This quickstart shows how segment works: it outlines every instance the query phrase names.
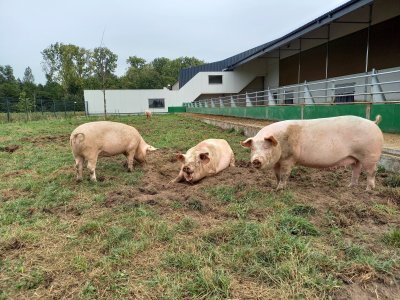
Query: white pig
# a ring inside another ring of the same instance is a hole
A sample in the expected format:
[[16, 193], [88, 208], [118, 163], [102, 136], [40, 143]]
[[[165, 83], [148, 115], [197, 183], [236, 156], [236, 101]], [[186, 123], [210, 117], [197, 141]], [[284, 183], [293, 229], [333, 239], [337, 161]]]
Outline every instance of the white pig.
[[114, 156], [120, 154], [124, 154], [127, 158], [128, 170], [133, 171], [133, 159], [144, 163], [147, 151], [157, 150], [145, 142], [137, 130], [133, 127], [122, 123], [107, 121], [98, 121], [83, 124], [77, 127], [72, 133], [70, 137], [70, 143], [75, 160], [76, 166], [76, 180], [81, 182], [82, 178], [83, 164], [86, 159], [87, 165], [90, 172], [90, 179], [96, 182], [96, 175], [95, 170], [98, 157], [105, 156]]
[[367, 190], [373, 189], [375, 185], [375, 179], [376, 165], [381, 155], [383, 144], [383, 134], [377, 125], [382, 117], [378, 115], [375, 122], [355, 116], [345, 116], [306, 120], [289, 120], [274, 123], [263, 128], [253, 137], [241, 142], [242, 146], [251, 148], [251, 162], [254, 167], [261, 169], [273, 168], [278, 183], [277, 190], [285, 187], [293, 165], [299, 165], [316, 168], [326, 168], [330, 167], [352, 165], [352, 178], [349, 186], [357, 185], [362, 168], [367, 172]]
[[216, 174], [230, 166], [234, 166], [235, 160], [233, 151], [227, 141], [223, 139], [208, 139], [203, 141], [191, 148], [184, 154], [178, 153], [177, 158], [182, 164], [179, 174], [172, 182], [179, 182], [184, 179], [188, 182], [193, 183], [203, 178]]

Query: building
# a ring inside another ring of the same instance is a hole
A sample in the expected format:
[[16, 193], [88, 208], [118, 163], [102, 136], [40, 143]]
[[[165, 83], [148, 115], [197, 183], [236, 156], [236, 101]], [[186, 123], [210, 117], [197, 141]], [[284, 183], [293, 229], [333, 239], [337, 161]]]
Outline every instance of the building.
[[[178, 84], [173, 89], [151, 90], [106, 90], [107, 108], [108, 113], [139, 113], [147, 109], [157, 112], [167, 112], [170, 106], [180, 106], [185, 102], [190, 107], [225, 107], [286, 104], [311, 104], [329, 102], [380, 102], [400, 100], [400, 0], [351, 0], [282, 37], [228, 58], [224, 60], [195, 67], [181, 70]], [[103, 91], [84, 90], [88, 114], [103, 113]]]

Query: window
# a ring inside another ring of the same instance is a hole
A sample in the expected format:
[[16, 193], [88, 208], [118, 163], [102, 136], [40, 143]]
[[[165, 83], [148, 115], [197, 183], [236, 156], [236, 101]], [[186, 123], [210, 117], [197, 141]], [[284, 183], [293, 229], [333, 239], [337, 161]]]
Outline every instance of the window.
[[353, 102], [354, 102], [354, 98], [355, 88], [354, 89], [355, 82], [351, 83], [337, 84], [335, 86], [335, 98], [334, 102], [336, 103]]
[[222, 84], [222, 75], [209, 75], [209, 84]]
[[160, 98], [158, 99], [148, 99], [149, 101], [149, 108], [165, 108], [165, 103], [164, 99]]
[[284, 94], [284, 104], [293, 104], [294, 102], [294, 96], [293, 91], [285, 91]]

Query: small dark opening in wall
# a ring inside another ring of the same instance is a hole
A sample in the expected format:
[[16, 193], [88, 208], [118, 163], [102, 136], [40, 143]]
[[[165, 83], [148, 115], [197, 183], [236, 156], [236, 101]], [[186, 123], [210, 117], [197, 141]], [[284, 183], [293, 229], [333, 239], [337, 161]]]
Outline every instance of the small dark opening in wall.
[[165, 103], [164, 99], [160, 98], [161, 99], [148, 99], [149, 101], [149, 108], [165, 108]]
[[222, 75], [209, 75], [209, 84], [222, 84]]

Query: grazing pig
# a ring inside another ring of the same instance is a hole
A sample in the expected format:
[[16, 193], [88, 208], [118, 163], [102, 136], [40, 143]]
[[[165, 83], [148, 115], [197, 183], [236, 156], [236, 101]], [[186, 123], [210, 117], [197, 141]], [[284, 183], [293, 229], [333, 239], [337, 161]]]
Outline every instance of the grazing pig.
[[134, 159], [140, 162], [145, 162], [146, 152], [155, 150], [157, 149], [147, 144], [135, 128], [125, 124], [107, 121], [98, 121], [83, 124], [77, 127], [72, 133], [70, 137], [70, 142], [75, 160], [76, 166], [76, 180], [81, 182], [84, 159], [88, 162], [87, 166], [90, 171], [90, 179], [96, 182], [96, 175], [95, 170], [98, 156], [112, 156], [120, 154], [124, 154], [127, 158], [128, 168], [129, 172], [133, 170], [133, 161]]
[[146, 119], [150, 119], [152, 115], [152, 112], [148, 110], [145, 110]]
[[216, 174], [230, 166], [234, 166], [235, 161], [234, 154], [228, 142], [222, 139], [208, 139], [203, 141], [191, 148], [184, 154], [178, 153], [177, 158], [182, 164], [179, 174], [172, 182], [179, 182], [184, 179], [188, 182], [193, 183], [203, 178]]
[[284, 188], [293, 165], [299, 165], [316, 168], [325, 168], [339, 166], [352, 165], [352, 178], [349, 186], [357, 185], [362, 168], [367, 172], [367, 190], [373, 189], [375, 185], [375, 177], [376, 165], [380, 157], [383, 145], [383, 134], [377, 125], [382, 117], [378, 115], [375, 122], [355, 116], [345, 116], [306, 120], [289, 120], [274, 123], [263, 128], [253, 137], [241, 142], [242, 146], [251, 148], [251, 162], [254, 167], [261, 169], [273, 168], [278, 182], [277, 190]]

